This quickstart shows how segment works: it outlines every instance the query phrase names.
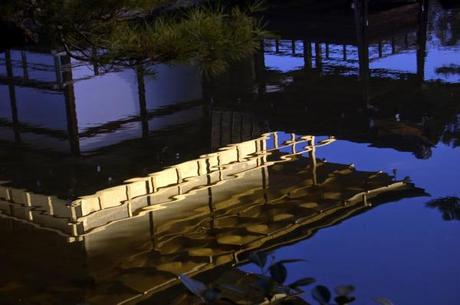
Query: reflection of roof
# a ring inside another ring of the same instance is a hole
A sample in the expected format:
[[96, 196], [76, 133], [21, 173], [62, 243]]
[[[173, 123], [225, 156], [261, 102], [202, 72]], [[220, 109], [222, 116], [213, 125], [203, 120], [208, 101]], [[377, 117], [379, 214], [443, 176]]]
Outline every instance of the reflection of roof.
[[[356, 34], [355, 19], [352, 11], [349, 5], [346, 5], [346, 9], [341, 9], [333, 11], [329, 10], [321, 12], [315, 12], [311, 5], [298, 2], [296, 7], [290, 7], [285, 5], [281, 5], [271, 12], [269, 11], [265, 17], [269, 25], [269, 30], [274, 32], [286, 39], [291, 39], [324, 42], [342, 44], [352, 44], [356, 45], [358, 41]], [[416, 27], [418, 22], [419, 4], [404, 5], [391, 7], [381, 10], [371, 10], [369, 13], [369, 37], [371, 41], [379, 41], [390, 37], [395, 34], [407, 32]]]
[[333, 137], [316, 143], [312, 136], [302, 137], [280, 133], [271, 133], [254, 140], [233, 145], [195, 160], [179, 164], [148, 176], [129, 180], [125, 184], [84, 197], [66, 205], [55, 198], [2, 187], [0, 205], [3, 216], [33, 223], [41, 229], [51, 230], [65, 236], [70, 241], [80, 240], [85, 251], [89, 269], [96, 282], [85, 294], [91, 304], [121, 304], [142, 299], [176, 284], [178, 273], [199, 274], [225, 264], [241, 262], [249, 251], [274, 247], [308, 237], [319, 228], [331, 225], [379, 203], [404, 197], [423, 194], [409, 183], [393, 181], [391, 177], [382, 173], [357, 171], [351, 166], [318, 161], [315, 157], [316, 148], [334, 142]]

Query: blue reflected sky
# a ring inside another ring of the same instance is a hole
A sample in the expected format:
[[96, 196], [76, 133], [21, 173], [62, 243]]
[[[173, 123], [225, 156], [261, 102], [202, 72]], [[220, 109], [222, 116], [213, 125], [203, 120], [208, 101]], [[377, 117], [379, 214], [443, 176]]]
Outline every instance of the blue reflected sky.
[[[288, 282], [307, 276], [315, 277], [319, 283], [332, 287], [341, 284], [354, 284], [357, 288], [358, 304], [373, 304], [371, 297], [385, 296], [397, 304], [412, 305], [431, 304], [460, 305], [460, 264], [459, 221], [444, 221], [440, 210], [427, 208], [426, 203], [432, 199], [448, 196], [460, 197], [460, 148], [455, 148], [439, 143], [433, 148], [431, 157], [423, 160], [408, 152], [402, 152], [389, 148], [376, 148], [367, 143], [356, 143], [340, 140], [331, 145], [321, 148], [316, 156], [335, 163], [354, 164], [359, 171], [383, 171], [395, 175], [398, 180], [409, 176], [416, 186], [424, 189], [431, 196], [407, 199], [379, 206], [330, 228], [322, 229], [309, 239], [276, 250], [272, 253], [276, 259], [303, 258], [309, 262], [288, 265]], [[460, 30], [460, 9], [444, 10], [437, 1], [432, 1], [429, 18], [424, 77], [425, 82], [460, 83], [460, 44], [457, 37]], [[382, 70], [386, 76], [398, 78], [400, 74], [417, 74], [417, 48], [410, 43], [415, 37], [409, 36], [409, 48], [392, 53], [389, 41], [383, 42], [383, 56], [379, 58], [376, 43], [369, 45], [371, 77], [377, 77]], [[293, 55], [289, 43], [280, 41], [278, 54], [271, 45], [264, 61], [269, 69], [285, 72], [301, 69], [304, 64], [301, 49]], [[329, 45], [330, 58], [322, 58], [324, 67], [337, 66], [346, 67], [342, 73], [346, 75], [356, 74], [359, 66], [356, 48], [349, 46], [347, 60], [341, 58], [342, 45]], [[254, 266], [247, 265], [242, 269], [258, 271]], [[442, 68], [451, 68], [450, 73], [442, 73]], [[296, 50], [301, 47], [302, 42], [296, 42]]]
[[[347, 220], [336, 226], [320, 230], [311, 238], [272, 252], [276, 259], [291, 258], [303, 258], [309, 262], [289, 265], [288, 282], [307, 276], [313, 276], [320, 283], [333, 287], [340, 284], [354, 284], [357, 288], [358, 304], [371, 304], [370, 297], [383, 296], [390, 298], [396, 304], [414, 305], [423, 304], [457, 304], [460, 290], [460, 266], [458, 262], [460, 251], [458, 236], [460, 229], [460, 221], [443, 221], [439, 211], [427, 208], [425, 204], [431, 198], [423, 197], [403, 200], [380, 206]], [[355, 164], [357, 170], [362, 170], [391, 172], [397, 168], [397, 178], [409, 176], [416, 185], [423, 188], [435, 198], [443, 196], [460, 196], [458, 177], [460, 170], [460, 150], [451, 148], [441, 144], [433, 150], [433, 156], [427, 160], [417, 159], [413, 154], [387, 149], [369, 147], [367, 144], [358, 144], [346, 141], [337, 141], [332, 145], [323, 147], [318, 152], [318, 158], [324, 158], [331, 162]], [[243, 269], [257, 271], [251, 266], [247, 266]]]

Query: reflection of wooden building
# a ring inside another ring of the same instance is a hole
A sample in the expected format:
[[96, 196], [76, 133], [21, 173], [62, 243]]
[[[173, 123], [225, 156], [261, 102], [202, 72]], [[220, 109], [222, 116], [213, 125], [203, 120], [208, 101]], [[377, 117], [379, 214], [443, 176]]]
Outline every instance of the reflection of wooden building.
[[143, 68], [126, 68], [118, 67], [107, 72], [101, 67], [75, 60], [64, 54], [52, 51], [34, 50], [6, 50], [0, 57], [0, 140], [32, 145], [36, 147], [65, 153], [70, 151], [74, 154], [86, 153], [128, 140], [139, 138], [172, 125], [202, 119], [203, 108], [199, 101], [202, 97], [201, 74], [198, 67], [181, 65], [171, 66], [159, 65], [148, 71]]
[[[427, 8], [427, 0], [407, 4], [400, 0], [398, 5], [378, 6], [358, 6], [354, 10], [344, 1], [311, 1], [281, 2], [273, 11], [267, 13], [267, 21], [271, 30], [279, 34], [280, 38], [264, 40], [263, 51], [255, 56], [252, 63], [254, 82], [251, 88], [237, 97], [246, 103], [235, 105], [235, 101], [227, 98], [240, 88], [247, 87], [246, 81], [237, 81], [243, 70], [227, 73], [235, 84], [231, 89], [223, 90], [219, 85], [220, 80], [214, 84], [215, 91], [210, 95], [215, 102], [213, 108], [221, 110], [238, 108], [243, 112], [256, 115], [272, 130], [282, 130], [310, 134], [333, 135], [337, 138], [414, 153], [417, 158], [427, 158], [431, 156], [431, 149], [441, 139], [453, 143], [448, 136], [454, 136], [455, 132], [446, 134], [446, 130], [458, 122], [460, 86], [447, 80], [435, 81], [433, 74], [425, 73], [425, 46], [427, 37], [427, 14], [440, 14], [436, 7]], [[437, 64], [432, 59], [426, 66], [431, 68]], [[402, 62], [411, 64], [402, 66]]]
[[[388, 174], [356, 171], [352, 166], [324, 162], [315, 158], [316, 149], [334, 142], [333, 138], [318, 140], [310, 136], [303, 137], [278, 132], [267, 134], [254, 140], [232, 145], [218, 151], [147, 176], [128, 180], [125, 184], [103, 190], [68, 203], [50, 196], [45, 196], [7, 187], [1, 187], [0, 200], [2, 230], [8, 231], [0, 239], [6, 252], [0, 252], [2, 263], [7, 261], [0, 284], [10, 296], [20, 295], [24, 300], [29, 299], [37, 304], [52, 304], [71, 293], [76, 299], [94, 304], [117, 304], [134, 303], [153, 296], [155, 303], [167, 303], [176, 297], [166, 289], [177, 284], [177, 274], [186, 273], [190, 275], [205, 274], [226, 265], [243, 262], [249, 251], [272, 248], [306, 238], [322, 227], [334, 224], [378, 204], [408, 196], [423, 195], [422, 191], [407, 182], [394, 181]], [[24, 284], [38, 273], [44, 286], [38, 291], [30, 291], [30, 285]], [[28, 278], [19, 270], [15, 266], [28, 266]], [[158, 301], [154, 296], [161, 291], [167, 296]]]
[[[421, 0], [414, 3], [406, 3], [402, 1], [397, 5], [372, 6], [372, 1], [366, 0], [353, 0], [351, 5], [334, 7], [317, 11], [315, 7], [299, 1], [294, 6], [281, 4], [267, 14], [270, 29], [281, 36], [285, 42], [289, 41], [290, 46], [282, 48], [280, 41], [276, 40], [269, 50], [274, 54], [281, 54], [287, 52], [304, 58], [304, 64], [306, 68], [313, 68], [317, 71], [327, 73], [327, 65], [342, 66], [348, 73], [350, 63], [355, 59], [357, 64], [360, 78], [367, 88], [370, 75], [370, 67], [373, 60], [378, 60], [402, 51], [416, 50], [417, 64], [417, 79], [424, 80], [428, 1]], [[302, 42], [300, 47], [295, 42]], [[368, 92], [363, 92], [366, 99]]]

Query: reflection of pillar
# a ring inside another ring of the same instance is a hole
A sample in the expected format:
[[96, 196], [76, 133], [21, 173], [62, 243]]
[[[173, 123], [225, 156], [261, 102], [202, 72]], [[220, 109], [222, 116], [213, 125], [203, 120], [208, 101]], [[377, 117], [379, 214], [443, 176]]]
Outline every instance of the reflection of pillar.
[[258, 87], [258, 95], [260, 100], [262, 100], [266, 92], [266, 88], [265, 69], [266, 69], [265, 64], [264, 43], [263, 39], [260, 43], [260, 46], [254, 56], [254, 66], [256, 82]]
[[144, 77], [145, 77], [144, 68], [140, 65], [136, 67], [136, 71], [138, 87], [138, 91], [140, 110], [140, 115], [142, 127], [142, 135], [145, 139], [147, 137], [149, 133], [148, 118], [148, 114], [146, 102], [145, 86], [145, 82]]
[[303, 43], [303, 48], [304, 64], [304, 68], [307, 69], [311, 69], [312, 67], [312, 52], [311, 43], [304, 40]]
[[311, 165], [312, 177], [313, 185], [317, 185], [317, 168], [316, 170], [317, 165], [316, 156], [315, 137], [313, 136], [312, 135], [310, 144], [311, 150], [309, 151], [310, 167]]
[[27, 52], [21, 51], [21, 62], [23, 71], [23, 75], [24, 79], [29, 79], [28, 68], [26, 53]]
[[62, 77], [61, 72], [62, 70], [60, 56], [57, 54], [56, 53], [53, 57], [54, 61], [54, 66], [56, 78], [56, 83], [58, 84], [59, 88], [61, 88], [63, 84], [62, 83]]
[[67, 128], [70, 146], [72, 154], [76, 155], [80, 155], [80, 147], [78, 127], [78, 123], [76, 110], [75, 95], [74, 91], [72, 70], [70, 57], [67, 55], [62, 57], [61, 58], [61, 64], [65, 66], [62, 73], [63, 77], [64, 85], [64, 93], [66, 105], [67, 121]]
[[[211, 233], [214, 229], [215, 225], [215, 217], [214, 212], [215, 214], [215, 208], [213, 198], [212, 187], [212, 176], [211, 178], [212, 171], [211, 167], [210, 160], [207, 158], [205, 162], [206, 164], [206, 176], [207, 182], [206, 187], [207, 185], [208, 199], [208, 206], [210, 214], [210, 224], [209, 222]], [[218, 165], [219, 174], [221, 174], [222, 168]], [[219, 157], [218, 159], [218, 163], [220, 161]]]
[[92, 55], [92, 61], [94, 73], [96, 76], [99, 75], [100, 75], [99, 66], [99, 65], [96, 60], [98, 55], [97, 52], [97, 50], [94, 46], [91, 51]]
[[427, 32], [427, 28], [428, 6], [428, 0], [420, 0], [419, 23], [419, 27], [417, 35], [417, 78], [419, 82], [424, 82], [425, 66], [426, 48]]
[[321, 73], [322, 69], [322, 61], [321, 46], [319, 42], [318, 42], [316, 43], [315, 44], [315, 60], [316, 70]]
[[265, 165], [267, 162], [267, 139], [269, 138], [262, 138], [261, 142], [260, 143], [260, 148], [258, 149], [258, 153], [262, 153], [260, 165], [261, 165], [262, 182], [263, 192], [264, 202], [266, 205], [269, 201], [267, 190], [268, 188], [268, 169]]
[[379, 41], [378, 44], [378, 54], [379, 58], [382, 58], [383, 56], [383, 46], [382, 41]]
[[363, 89], [363, 97], [367, 105], [369, 98], [369, 79], [370, 75], [369, 68], [368, 35], [368, 0], [354, 0], [355, 23], [357, 34], [358, 47], [359, 59], [359, 70], [360, 80], [362, 81]]
[[8, 82], [8, 87], [10, 100], [11, 114], [12, 118], [13, 130], [15, 137], [15, 142], [21, 142], [21, 138], [19, 128], [18, 112], [17, 108], [15, 87], [13, 81], [13, 77], [14, 79], [12, 64], [10, 51], [8, 49], [5, 53], [5, 58], [7, 74]]

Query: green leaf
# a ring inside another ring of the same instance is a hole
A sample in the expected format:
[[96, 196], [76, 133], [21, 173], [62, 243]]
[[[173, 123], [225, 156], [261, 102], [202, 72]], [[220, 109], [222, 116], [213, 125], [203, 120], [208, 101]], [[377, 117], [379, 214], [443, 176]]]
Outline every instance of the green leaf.
[[336, 294], [340, 296], [347, 296], [354, 292], [355, 291], [355, 287], [351, 285], [340, 285], [342, 286], [337, 286], [335, 289]]
[[303, 278], [298, 280], [294, 282], [289, 285], [290, 288], [295, 289], [299, 287], [306, 286], [311, 284], [315, 282], [315, 279], [310, 277], [306, 277], [308, 278]]
[[329, 302], [331, 298], [331, 294], [328, 288], [322, 285], [318, 285], [313, 289], [312, 294], [313, 298], [318, 301], [321, 305], [328, 305]]
[[377, 303], [377, 304], [384, 305], [394, 305], [393, 302], [386, 298], [382, 297], [377, 297], [373, 298], [373, 301]]
[[205, 284], [199, 281], [193, 279], [182, 273], [179, 277], [182, 283], [190, 292], [199, 297], [202, 298], [207, 288]]
[[280, 284], [283, 284], [287, 277], [287, 270], [283, 263], [279, 262], [274, 264], [269, 268], [269, 270], [270, 274], [273, 279], [274, 280]]
[[249, 261], [255, 264], [261, 268], [263, 268], [265, 265], [267, 261], [267, 254], [263, 252], [252, 252], [248, 257]]

